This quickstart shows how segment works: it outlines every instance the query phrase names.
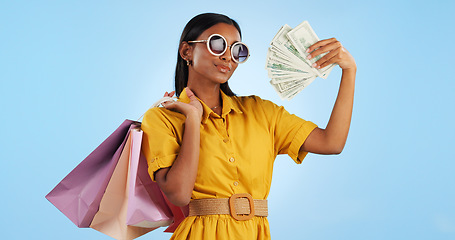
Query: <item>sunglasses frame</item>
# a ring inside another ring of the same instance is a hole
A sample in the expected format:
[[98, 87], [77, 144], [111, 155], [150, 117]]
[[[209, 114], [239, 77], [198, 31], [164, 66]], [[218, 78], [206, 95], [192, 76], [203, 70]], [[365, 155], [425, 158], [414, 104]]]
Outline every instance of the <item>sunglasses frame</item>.
[[[242, 42], [237, 42], [231, 45], [226, 44], [228, 43], [227, 41], [222, 35], [218, 34], [213, 34], [209, 36], [207, 40], [200, 40], [188, 41], [188, 43], [202, 43], [206, 42], [206, 46], [208, 50], [212, 55], [217, 56], [221, 56], [226, 52], [228, 48], [230, 48], [231, 54], [231, 58], [232, 58], [234, 62], [241, 64], [246, 62], [250, 55], [250, 52], [248, 46]], [[211, 50], [210, 45], [210, 41], [212, 37], [216, 37], [215, 36], [221, 37], [224, 41], [226, 46], [222, 53], [218, 54], [215, 53]], [[240, 62], [234, 58], [232, 50], [235, 45], [239, 45], [237, 44], [241, 44], [247, 48], [248, 52], [248, 56], [246, 56], [245, 60], [241, 62]]]

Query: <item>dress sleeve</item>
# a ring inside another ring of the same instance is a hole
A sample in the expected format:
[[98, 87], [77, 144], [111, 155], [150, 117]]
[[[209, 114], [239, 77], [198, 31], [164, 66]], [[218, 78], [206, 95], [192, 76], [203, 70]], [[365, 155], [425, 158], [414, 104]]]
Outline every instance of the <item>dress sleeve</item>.
[[318, 126], [311, 121], [307, 121], [293, 114], [291, 114], [281, 106], [279, 106], [267, 100], [263, 100], [265, 109], [264, 110], [271, 114], [271, 129], [274, 135], [274, 146], [277, 154], [288, 154], [296, 163], [300, 164], [308, 153], [309, 152], [299, 152], [300, 148], [303, 145], [309, 134]]
[[154, 173], [161, 168], [171, 167], [180, 150], [180, 146], [176, 132], [172, 123], [163, 111], [158, 108], [150, 108], [143, 117], [143, 121], [141, 125], [143, 132], [142, 151], [147, 160], [149, 174], [152, 180], [155, 181]]

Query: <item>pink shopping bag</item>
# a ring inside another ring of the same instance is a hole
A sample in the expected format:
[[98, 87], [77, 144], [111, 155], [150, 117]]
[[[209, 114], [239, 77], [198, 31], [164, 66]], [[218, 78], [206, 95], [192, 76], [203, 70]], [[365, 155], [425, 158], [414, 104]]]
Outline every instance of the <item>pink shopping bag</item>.
[[125, 144], [130, 127], [135, 122], [130, 120], [125, 120], [111, 135], [88, 156], [59, 183], [46, 197], [49, 201], [71, 220], [75, 224], [79, 227], [89, 227], [91, 222], [97, 211], [102, 197], [123, 149]]
[[129, 161], [131, 150], [131, 134], [130, 134], [121, 155], [113, 174], [100, 203], [99, 210], [96, 214], [90, 226], [90, 227], [116, 239], [129, 240], [134, 239], [156, 228], [146, 228], [130, 226], [126, 225], [126, 217], [127, 213], [129, 188], [128, 186], [129, 182]]
[[152, 181], [147, 170], [148, 166], [145, 157], [141, 152], [142, 137], [143, 133], [141, 129], [137, 128], [131, 131], [131, 151], [130, 158], [129, 181], [128, 207], [126, 225], [149, 228], [153, 228], [171, 225], [173, 219], [173, 215], [164, 198], [164, 195], [161, 191], [156, 182]]

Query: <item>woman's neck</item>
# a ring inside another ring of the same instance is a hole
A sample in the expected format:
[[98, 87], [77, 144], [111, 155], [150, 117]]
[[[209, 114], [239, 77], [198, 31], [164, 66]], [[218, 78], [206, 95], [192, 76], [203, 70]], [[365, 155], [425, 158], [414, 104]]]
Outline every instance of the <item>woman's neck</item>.
[[202, 85], [200, 84], [192, 84], [189, 80], [188, 84], [188, 88], [192, 90], [197, 97], [201, 100], [210, 108], [216, 112], [221, 111], [222, 103], [220, 92], [220, 84], [209, 85], [207, 84]]

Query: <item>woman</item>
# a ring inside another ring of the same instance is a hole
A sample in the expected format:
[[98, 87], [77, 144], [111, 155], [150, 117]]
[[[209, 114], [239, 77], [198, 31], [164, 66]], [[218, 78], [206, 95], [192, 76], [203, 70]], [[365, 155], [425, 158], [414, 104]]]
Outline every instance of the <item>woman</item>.
[[190, 215], [179, 225], [171, 239], [270, 239], [270, 232], [267, 217], [267, 198], [270, 187], [274, 159], [279, 154], [288, 154], [296, 163], [301, 163], [308, 152], [320, 154], [340, 154], [345, 144], [350, 124], [353, 101], [356, 66], [354, 59], [336, 39], [321, 40], [309, 48], [310, 58], [328, 52], [314, 67], [321, 68], [336, 62], [343, 70], [338, 96], [329, 121], [325, 129], [318, 128], [315, 124], [288, 113], [284, 108], [255, 96], [241, 97], [235, 96], [228, 86], [228, 81], [238, 65], [248, 59], [248, 49], [241, 41], [241, 30], [235, 21], [224, 15], [208, 13], [199, 15], [190, 20], [183, 31], [180, 41], [176, 71], [176, 92], [166, 92], [165, 96], [172, 96], [177, 93], [179, 100], [175, 102], [167, 102], [163, 104], [164, 108], [152, 108], [145, 114], [142, 125], [144, 133], [143, 151], [148, 161], [150, 175], [158, 184], [169, 200], [174, 204], [180, 206], [190, 205]]

